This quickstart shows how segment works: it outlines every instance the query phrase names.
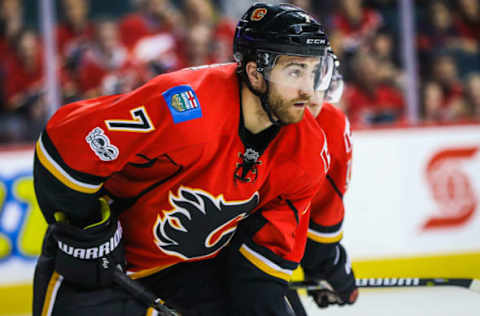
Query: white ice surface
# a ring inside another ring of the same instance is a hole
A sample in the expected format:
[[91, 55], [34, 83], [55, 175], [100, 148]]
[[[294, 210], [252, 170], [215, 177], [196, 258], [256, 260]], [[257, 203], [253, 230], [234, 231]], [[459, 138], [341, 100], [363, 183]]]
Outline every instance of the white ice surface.
[[[434, 288], [383, 289], [376, 290], [374, 289], [361, 289], [358, 302], [351, 306], [340, 307], [334, 306], [328, 308], [321, 311], [310, 298], [303, 296], [301, 298], [307, 310], [309, 316], [480, 316], [480, 294], [466, 289], [453, 287], [436, 287]], [[11, 315], [14, 316], [31, 316], [29, 315]]]
[[334, 306], [324, 310], [318, 309], [313, 301], [306, 296], [302, 296], [302, 300], [307, 310], [309, 316], [400, 316], [480, 316], [480, 294], [466, 289], [454, 287], [437, 287], [433, 288], [384, 289], [361, 289], [358, 302], [351, 306], [340, 307]]

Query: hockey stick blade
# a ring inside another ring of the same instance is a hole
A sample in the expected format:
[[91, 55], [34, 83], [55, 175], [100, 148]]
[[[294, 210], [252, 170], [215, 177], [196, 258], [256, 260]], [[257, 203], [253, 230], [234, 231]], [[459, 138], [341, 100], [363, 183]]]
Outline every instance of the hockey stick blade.
[[[480, 293], [480, 280], [476, 279], [458, 278], [358, 278], [356, 281], [356, 285], [360, 288], [390, 288], [413, 287], [445, 286], [454, 286], [466, 288], [475, 292]], [[319, 290], [326, 289], [325, 285], [320, 282], [312, 280], [306, 280], [308, 281], [290, 282], [289, 287], [293, 289]]]
[[151, 292], [139, 283], [136, 281], [130, 278], [123, 272], [118, 268], [114, 273], [114, 282], [129, 293], [134, 297], [146, 305], [146, 306], [154, 308], [158, 313], [159, 316], [178, 316], [178, 314], [170, 309], [164, 305], [164, 301], [157, 297]]

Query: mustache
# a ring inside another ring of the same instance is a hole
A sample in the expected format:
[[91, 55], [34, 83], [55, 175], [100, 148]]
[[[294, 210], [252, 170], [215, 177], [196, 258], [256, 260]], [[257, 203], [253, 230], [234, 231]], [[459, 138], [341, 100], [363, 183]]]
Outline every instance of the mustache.
[[292, 103], [307, 103], [311, 102], [311, 98], [309, 97], [307, 98], [299, 98], [292, 100]]

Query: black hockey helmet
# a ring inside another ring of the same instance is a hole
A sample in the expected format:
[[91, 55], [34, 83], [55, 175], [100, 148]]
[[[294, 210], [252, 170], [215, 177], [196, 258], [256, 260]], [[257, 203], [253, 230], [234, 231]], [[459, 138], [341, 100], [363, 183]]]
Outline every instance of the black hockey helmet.
[[275, 5], [263, 3], [256, 3], [250, 7], [240, 20], [236, 28], [233, 51], [235, 60], [239, 63], [239, 72], [251, 91], [261, 98], [263, 107], [272, 122], [277, 123], [273, 120], [270, 107], [267, 103], [268, 85], [265, 94], [253, 89], [245, 73], [245, 64], [251, 61], [255, 61], [257, 65], [257, 71], [261, 73], [267, 82], [269, 72], [275, 65], [278, 55], [288, 55], [310, 57], [319, 57], [321, 62], [316, 74], [312, 89], [324, 91], [328, 88], [332, 75], [334, 66], [333, 57], [328, 53], [329, 42], [323, 27], [316, 19], [301, 9], [289, 4], [283, 4]]

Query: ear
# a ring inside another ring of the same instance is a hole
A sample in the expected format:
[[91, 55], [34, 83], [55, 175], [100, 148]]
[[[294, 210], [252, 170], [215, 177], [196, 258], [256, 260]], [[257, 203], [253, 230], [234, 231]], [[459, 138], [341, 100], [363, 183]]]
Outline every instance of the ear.
[[253, 88], [258, 91], [263, 92], [266, 90], [266, 84], [262, 74], [257, 71], [257, 66], [255, 62], [251, 61], [246, 64], [246, 73], [249, 80]]

